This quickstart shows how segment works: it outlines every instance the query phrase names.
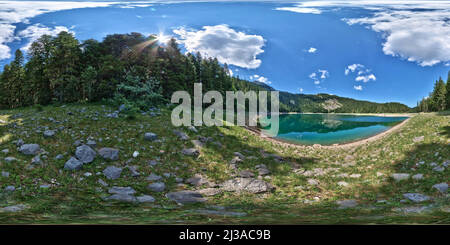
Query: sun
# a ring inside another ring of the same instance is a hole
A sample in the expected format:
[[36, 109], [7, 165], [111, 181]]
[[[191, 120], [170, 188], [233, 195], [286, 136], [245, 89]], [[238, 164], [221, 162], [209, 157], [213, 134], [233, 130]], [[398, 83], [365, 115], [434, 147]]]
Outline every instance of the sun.
[[164, 45], [168, 43], [172, 37], [168, 35], [163, 34], [165, 33], [160, 32], [157, 36], [157, 41], [162, 44], [164, 44]]

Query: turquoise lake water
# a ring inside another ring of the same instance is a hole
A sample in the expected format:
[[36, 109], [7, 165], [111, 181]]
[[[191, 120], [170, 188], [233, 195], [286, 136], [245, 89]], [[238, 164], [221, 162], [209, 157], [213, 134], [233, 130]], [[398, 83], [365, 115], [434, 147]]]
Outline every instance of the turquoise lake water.
[[275, 138], [292, 143], [309, 145], [316, 144], [327, 145], [347, 143], [367, 138], [385, 131], [407, 119], [407, 117], [392, 117], [370, 116], [340, 115], [328, 114], [291, 114], [287, 115], [280, 115], [279, 133]]

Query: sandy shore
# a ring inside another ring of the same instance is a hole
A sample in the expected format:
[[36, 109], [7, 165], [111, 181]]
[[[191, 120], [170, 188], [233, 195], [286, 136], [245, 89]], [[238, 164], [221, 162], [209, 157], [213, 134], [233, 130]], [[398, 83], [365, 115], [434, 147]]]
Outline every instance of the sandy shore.
[[[305, 145], [292, 143], [288, 142], [278, 139], [267, 136], [263, 134], [258, 130], [254, 128], [250, 128], [246, 127], [245, 128], [252, 133], [264, 139], [283, 146], [287, 146], [303, 148], [307, 147], [328, 148], [349, 148], [359, 146], [371, 142], [375, 141], [382, 138], [387, 135], [399, 129], [409, 121], [415, 114], [395, 114], [397, 116], [405, 116], [409, 117], [399, 124], [385, 131], [367, 138], [352, 142], [345, 143], [341, 144], [325, 145], [316, 144], [312, 145]], [[363, 114], [359, 114], [344, 113], [342, 114], [355, 115], [363, 115]], [[381, 116], [385, 114], [370, 114], [370, 116], [371, 115]], [[310, 113], [313, 114], [319, 114], [317, 113]], [[302, 114], [307, 114], [306, 112]], [[364, 114], [365, 115], [369, 115], [369, 114]], [[394, 116], [394, 114], [390, 115]], [[297, 113], [292, 113], [295, 114]]]

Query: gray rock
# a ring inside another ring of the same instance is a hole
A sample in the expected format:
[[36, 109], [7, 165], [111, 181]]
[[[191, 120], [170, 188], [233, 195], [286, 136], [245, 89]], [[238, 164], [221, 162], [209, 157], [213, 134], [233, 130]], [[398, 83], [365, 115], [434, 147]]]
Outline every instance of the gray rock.
[[193, 148], [186, 148], [188, 149], [184, 149], [182, 150], [182, 154], [190, 156], [197, 156], [201, 153], [197, 150], [199, 149]]
[[15, 143], [17, 147], [22, 147], [20, 146], [24, 145], [24, 141], [21, 139], [17, 139], [19, 140], [15, 141]]
[[77, 147], [81, 145], [83, 143], [79, 140], [77, 140], [72, 144], [76, 147]]
[[270, 172], [265, 166], [264, 164], [264, 167], [257, 168], [258, 172], [259, 175], [262, 176], [269, 175], [270, 173]]
[[105, 147], [106, 148], [102, 148], [98, 151], [99, 155], [103, 157], [104, 159], [109, 160], [115, 161], [119, 159], [119, 150], [117, 149]]
[[358, 205], [357, 201], [352, 199], [347, 199], [349, 200], [343, 200], [337, 201], [337, 205], [338, 204], [340, 209], [351, 208], [353, 208], [357, 206]]
[[1, 173], [2, 178], [3, 177], [8, 178], [10, 174], [9, 172], [3, 171]]
[[224, 182], [222, 185], [222, 189], [225, 191], [243, 192], [247, 192], [255, 194], [258, 193], [262, 193], [271, 191], [275, 188], [272, 185], [262, 180], [255, 179], [249, 178], [236, 178]]
[[109, 185], [103, 180], [101, 179], [100, 178], [97, 182], [103, 186], [106, 187]]
[[433, 188], [437, 189], [439, 192], [443, 193], [447, 193], [448, 189], [448, 184], [444, 182], [442, 183], [441, 183], [433, 185]]
[[243, 170], [239, 172], [239, 176], [245, 178], [250, 178], [254, 177], [254, 175], [251, 171], [247, 170]]
[[31, 164], [35, 165], [39, 165], [42, 164], [42, 161], [39, 155], [38, 155], [34, 157], [33, 157], [31, 161]]
[[82, 146], [78, 146], [76, 149], [75, 155], [77, 159], [84, 163], [90, 163], [94, 160], [96, 156], [96, 152], [90, 147], [86, 145], [80, 145]]
[[64, 155], [60, 154], [59, 154], [54, 158], [57, 160], [62, 160], [64, 157]]
[[166, 197], [171, 200], [176, 202], [179, 204], [189, 204], [194, 203], [205, 202], [206, 200], [200, 193], [193, 191], [180, 191], [178, 192], [171, 192], [166, 194]]
[[173, 131], [175, 135], [176, 135], [182, 140], [189, 140], [189, 136], [183, 132], [176, 130]]
[[415, 174], [417, 175], [413, 175], [412, 178], [415, 180], [419, 180], [423, 179], [423, 174]]
[[45, 130], [43, 134], [43, 135], [45, 138], [49, 138], [53, 137], [56, 133], [56, 131], [52, 130]]
[[157, 181], [162, 179], [162, 177], [153, 173], [152, 173], [145, 179], [148, 181]]
[[135, 166], [127, 166], [127, 168], [128, 168], [130, 172], [132, 177], [136, 177], [140, 176], [140, 174], [137, 170], [137, 167]]
[[73, 157], [72, 157], [65, 163], [64, 168], [66, 170], [78, 170], [82, 168], [83, 163], [77, 159]]
[[436, 172], [442, 172], [446, 169], [440, 166], [437, 166], [432, 169], [432, 170]]
[[4, 154], [8, 154], [9, 153], [9, 149], [3, 149], [1, 152]]
[[133, 195], [137, 192], [131, 187], [119, 187], [115, 186], [111, 188], [107, 191], [111, 194], [120, 194], [129, 195]]
[[4, 161], [8, 163], [11, 163], [17, 161], [17, 159], [13, 157], [8, 157], [4, 158]]
[[10, 185], [10, 186], [5, 187], [4, 190], [4, 191], [8, 192], [12, 192], [15, 191], [16, 188], [15, 187]]
[[138, 202], [141, 203], [151, 203], [155, 202], [155, 198], [149, 195], [141, 195], [143, 196], [138, 196], [137, 199]]
[[149, 184], [147, 188], [152, 191], [155, 192], [161, 192], [165, 190], [165, 184], [162, 182], [157, 182], [155, 183]]
[[121, 176], [122, 168], [117, 167], [113, 166], [109, 166], [103, 170], [103, 174], [109, 179], [113, 179], [112, 180], [119, 178]]
[[153, 141], [158, 139], [156, 138], [158, 138], [156, 134], [149, 132], [148, 132], [144, 134], [144, 139], [148, 141]]
[[430, 200], [430, 197], [427, 196], [419, 193], [407, 193], [402, 195], [404, 196], [404, 197], [414, 202], [422, 202]]
[[37, 155], [40, 150], [40, 146], [37, 144], [22, 144], [24, 145], [20, 146], [19, 150], [22, 154], [29, 155]]
[[395, 181], [400, 181], [408, 179], [410, 176], [409, 174], [405, 173], [396, 173], [392, 174], [392, 179], [393, 177]]
[[204, 147], [204, 143], [199, 140], [191, 140], [192, 143], [195, 147], [200, 148]]
[[205, 196], [214, 196], [221, 193], [222, 191], [220, 189], [216, 188], [208, 188], [204, 189], [198, 190], [199, 193]]
[[94, 140], [88, 140], [86, 144], [87, 145], [91, 147], [96, 147], [97, 144], [96, 143]]
[[199, 186], [206, 185], [210, 185], [210, 181], [205, 177], [204, 177], [200, 174], [196, 174], [192, 177], [187, 179], [186, 182], [187, 183], [194, 186], [198, 187]]
[[137, 198], [131, 195], [123, 194], [114, 194], [106, 198], [105, 199], [105, 200], [110, 201], [130, 202], [131, 203], [137, 202]]
[[1, 209], [4, 212], [18, 212], [23, 210], [27, 207], [25, 205], [19, 204], [20, 205], [15, 205], [6, 207]]

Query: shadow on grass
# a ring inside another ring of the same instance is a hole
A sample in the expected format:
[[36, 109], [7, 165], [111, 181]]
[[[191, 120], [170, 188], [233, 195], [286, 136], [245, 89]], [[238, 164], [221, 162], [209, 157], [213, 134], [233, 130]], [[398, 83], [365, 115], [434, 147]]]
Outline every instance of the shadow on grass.
[[448, 138], [450, 138], [450, 126], [445, 126], [441, 129], [444, 129], [439, 133], [442, 135], [444, 135]]

